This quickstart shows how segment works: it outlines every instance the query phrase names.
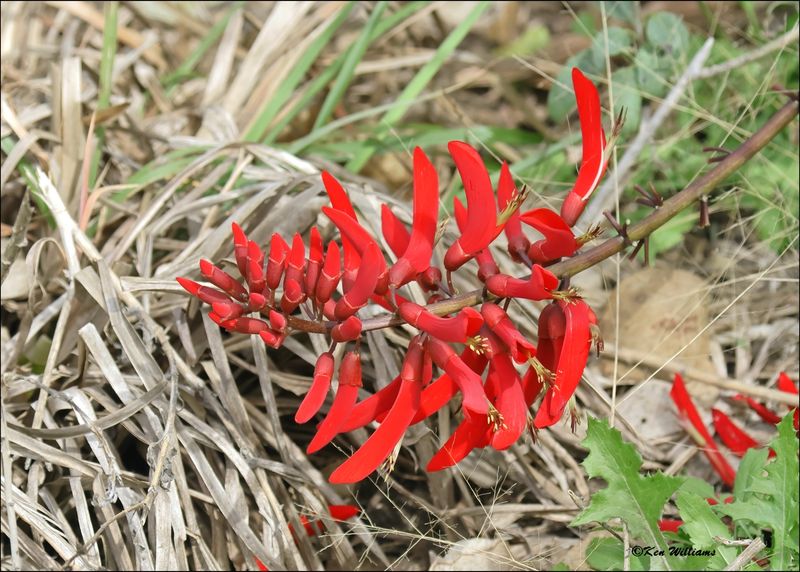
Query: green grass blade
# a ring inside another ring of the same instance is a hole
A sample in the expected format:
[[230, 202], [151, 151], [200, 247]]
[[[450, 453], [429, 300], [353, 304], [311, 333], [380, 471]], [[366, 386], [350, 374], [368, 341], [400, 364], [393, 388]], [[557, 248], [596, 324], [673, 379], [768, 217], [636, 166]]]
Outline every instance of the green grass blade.
[[232, 16], [245, 5], [245, 1], [237, 1], [233, 5], [221, 19], [213, 25], [206, 35], [180, 66], [163, 78], [162, 84], [167, 90], [167, 96], [171, 95], [174, 91], [179, 83], [192, 74], [194, 69], [208, 50], [219, 40], [227, 26]]
[[294, 91], [308, 70], [322, 51], [329, 43], [333, 35], [343, 23], [354, 7], [356, 2], [352, 1], [343, 7], [322, 33], [311, 44], [295, 64], [291, 71], [283, 81], [273, 96], [264, 106], [259, 113], [255, 121], [243, 138], [247, 141], [255, 142], [262, 139], [268, 127]]
[[[43, 193], [40, 189], [33, 165], [23, 158], [17, 163], [16, 168], [24, 179], [27, 185], [33, 199], [39, 211], [45, 218], [50, 228], [52, 229], [56, 228], [55, 220], [47, 205], [42, 197]], [[10, 135], [0, 140], [0, 147], [7, 157], [13, 150], [16, 143]]]
[[[283, 115], [264, 138], [263, 142], [268, 144], [273, 142], [290, 122], [302, 111], [306, 108], [309, 103], [340, 71], [349, 52], [345, 51], [341, 54], [319, 75], [313, 80], [289, 112]], [[369, 38], [369, 43], [374, 41], [405, 20], [424, 6], [428, 5], [428, 1], [418, 1], [405, 4], [395, 12], [378, 23]]]
[[374, 8], [364, 28], [353, 46], [349, 49], [341, 70], [323, 103], [312, 129], [320, 127], [329, 119], [335, 107], [341, 99], [352, 79], [356, 66], [362, 59], [370, 42], [370, 38], [375, 27], [387, 5], [387, 1], [380, 1]]
[[[477, 3], [464, 20], [453, 30], [439, 47], [430, 61], [421, 68], [399, 96], [394, 105], [386, 114], [381, 121], [384, 125], [391, 126], [402, 118], [413, 103], [448, 58], [465, 37], [475, 23], [490, 4], [486, 0]], [[371, 146], [365, 148], [346, 165], [347, 169], [353, 172], [360, 171], [375, 151], [375, 147]]]
[[[109, 107], [113, 78], [113, 67], [117, 46], [117, 25], [118, 1], [112, 1], [104, 4], [104, 16], [103, 39], [99, 72], [99, 87], [96, 111], [99, 112]], [[95, 184], [106, 131], [102, 126], [97, 126], [95, 133], [96, 145], [90, 161], [88, 180], [88, 187], [91, 191]]]

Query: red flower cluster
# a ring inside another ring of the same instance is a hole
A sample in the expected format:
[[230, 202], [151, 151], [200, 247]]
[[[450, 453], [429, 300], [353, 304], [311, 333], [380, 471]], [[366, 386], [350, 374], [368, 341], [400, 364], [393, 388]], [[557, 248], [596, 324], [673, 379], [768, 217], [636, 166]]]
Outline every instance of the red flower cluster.
[[[379, 426], [362, 447], [331, 474], [331, 482], [348, 483], [364, 479], [391, 456], [408, 427], [429, 417], [460, 392], [464, 420], [428, 464], [428, 471], [452, 466], [474, 449], [489, 446], [502, 450], [514, 443], [528, 426], [528, 410], [543, 393], [531, 425], [539, 429], [559, 422], [580, 380], [596, 330], [596, 316], [574, 290], [559, 291], [559, 279], [545, 267], [576, 252], [590, 236], [576, 237], [571, 229], [606, 169], [608, 148], [602, 126], [599, 95], [594, 85], [577, 69], [572, 70], [583, 139], [583, 157], [578, 177], [559, 214], [544, 208], [519, 213], [525, 194], [517, 191], [507, 164], [502, 165], [496, 195], [480, 154], [463, 141], [447, 145], [465, 188], [466, 205], [455, 199], [454, 212], [460, 235], [447, 249], [443, 263], [448, 280], [432, 259], [439, 228], [439, 186], [436, 170], [422, 150], [415, 149], [413, 157], [413, 222], [410, 232], [386, 204], [382, 206], [382, 233], [397, 262], [388, 266], [379, 242], [360, 224], [346, 191], [328, 172], [321, 175], [332, 206], [321, 209], [341, 233], [341, 248], [333, 239], [326, 246], [317, 228], [311, 228], [308, 252], [299, 233], [290, 244], [274, 233], [268, 255], [234, 223], [234, 255], [245, 285], [208, 261], [200, 261], [201, 274], [216, 288], [177, 278], [187, 291], [212, 307], [209, 317], [228, 331], [259, 335], [269, 347], [278, 348], [292, 332], [326, 332], [332, 339], [331, 349], [318, 357], [311, 387], [296, 412], [296, 422], [305, 423], [319, 412], [335, 376], [338, 382], [333, 402], [308, 447], [309, 454], [319, 450], [337, 435], [377, 421]], [[411, 339], [399, 376], [370, 397], [358, 403], [362, 379], [359, 339], [365, 326], [357, 313], [370, 302], [381, 306], [420, 332]], [[435, 306], [423, 307], [403, 297], [397, 290], [414, 281], [428, 294], [428, 304], [453, 297], [451, 274], [473, 259], [486, 292], [500, 300], [483, 302], [479, 310], [465, 306], [446, 314]], [[538, 321], [538, 347], [524, 337], [499, 302], [512, 299], [551, 300]], [[522, 279], [501, 274], [488, 247], [504, 232], [512, 259], [530, 269], [530, 277]], [[335, 346], [357, 342], [342, 358], [336, 374]], [[533, 227], [542, 237], [531, 244], [521, 223]], [[451, 344], [464, 344], [459, 352]]]

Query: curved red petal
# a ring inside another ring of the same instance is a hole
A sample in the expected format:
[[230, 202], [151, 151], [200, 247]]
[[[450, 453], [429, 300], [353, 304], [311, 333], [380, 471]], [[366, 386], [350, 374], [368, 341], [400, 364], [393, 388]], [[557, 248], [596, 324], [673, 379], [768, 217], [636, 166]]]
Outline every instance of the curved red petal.
[[333, 373], [334, 363], [333, 353], [325, 352], [318, 357], [315, 368], [312, 384], [296, 412], [295, 419], [296, 423], [305, 423], [318, 412], [326, 397], [329, 389]]
[[[357, 222], [357, 217], [354, 209], [346, 192], [340, 183], [331, 174], [326, 171], [322, 171], [322, 181], [334, 209], [343, 213]], [[349, 238], [343, 236], [342, 242], [344, 252], [345, 268], [349, 270], [357, 268], [360, 257], [359, 252]]]
[[496, 227], [496, 211], [494, 194], [490, 178], [480, 155], [474, 148], [464, 142], [452, 141], [447, 146], [458, 170], [464, 186], [468, 206], [466, 223], [461, 236], [458, 240], [463, 251], [467, 253], [473, 253], [486, 247], [495, 233]]
[[410, 238], [410, 234], [406, 227], [392, 211], [388, 205], [382, 203], [381, 208], [381, 227], [383, 236], [393, 253], [399, 258], [404, 254], [409, 243]]

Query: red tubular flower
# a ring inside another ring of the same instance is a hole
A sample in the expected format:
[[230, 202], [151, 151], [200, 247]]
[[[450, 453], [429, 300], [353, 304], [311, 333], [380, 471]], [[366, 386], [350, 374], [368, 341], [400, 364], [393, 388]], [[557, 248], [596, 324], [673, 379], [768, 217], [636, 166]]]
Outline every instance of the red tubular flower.
[[210, 287], [201, 285], [189, 279], [181, 277], [175, 278], [185, 290], [202, 301], [208, 304], [219, 303], [232, 303], [231, 299], [229, 295]]
[[514, 278], [504, 274], [499, 274], [489, 277], [485, 283], [488, 290], [493, 294], [499, 297], [506, 297], [521, 298], [533, 300], [544, 300], [552, 298], [552, 291], [558, 287], [558, 278], [553, 274], [538, 264], [534, 264], [531, 275], [527, 280]]
[[[744, 456], [748, 449], [759, 446], [758, 442], [736, 424], [723, 412], [715, 408], [711, 408], [713, 423], [717, 434], [725, 446], [729, 448], [734, 454], [740, 457]], [[774, 457], [774, 452], [770, 450], [770, 457]]]
[[772, 424], [777, 424], [781, 421], [781, 417], [768, 408], [751, 397], [740, 394], [736, 394], [733, 399], [741, 401], [745, 401], [752, 410], [755, 411], [764, 422]]
[[658, 521], [659, 530], [663, 532], [667, 532], [678, 533], [680, 528], [684, 523], [684, 521], [676, 519], [662, 519]]
[[476, 253], [489, 245], [496, 235], [497, 221], [494, 194], [487, 170], [478, 152], [466, 143], [451, 140], [448, 147], [461, 177], [467, 199], [467, 220], [461, 235], [446, 252], [444, 263], [448, 271], [455, 271]]
[[448, 344], [432, 337], [428, 337], [425, 343], [425, 348], [437, 366], [446, 372], [457, 385], [462, 394], [462, 405], [465, 410], [469, 410], [477, 415], [488, 415], [488, 405], [481, 378], [466, 364], [459, 357]]
[[358, 273], [353, 284], [336, 304], [334, 314], [336, 320], [343, 320], [352, 315], [365, 305], [375, 290], [381, 271], [385, 271], [386, 266], [381, 252], [376, 244], [372, 243], [367, 248], [361, 261]]
[[307, 295], [311, 298], [315, 292], [324, 257], [324, 251], [322, 237], [315, 226], [310, 229], [310, 238], [309, 257], [307, 262], [304, 280], [304, 289]]
[[328, 246], [322, 270], [316, 284], [316, 288], [314, 293], [317, 303], [324, 306], [330, 299], [338, 284], [341, 277], [341, 265], [338, 246], [336, 242], [331, 241]]
[[242, 284], [227, 273], [216, 266], [206, 259], [200, 259], [200, 267], [202, 275], [210, 282], [225, 292], [231, 297], [243, 302], [248, 301], [248, 294]]
[[435, 169], [423, 151], [418, 146], [414, 151], [414, 188], [412, 232], [407, 247], [402, 255], [389, 271], [389, 283], [395, 287], [399, 287], [413, 279], [417, 274], [426, 270], [430, 265], [437, 228], [439, 203], [438, 177]]
[[605, 171], [607, 164], [607, 160], [605, 156], [606, 140], [602, 125], [601, 109], [599, 95], [594, 84], [583, 75], [577, 68], [573, 68], [572, 75], [581, 127], [582, 139], [582, 161], [575, 184], [569, 193], [561, 208], [561, 216], [569, 226], [573, 226], [585, 207], [587, 201], [597, 186]]
[[[499, 269], [491, 253], [489, 246], [473, 254], [478, 264], [478, 271], [477, 275], [480, 281], [485, 282], [489, 277], [499, 273]], [[454, 213], [458, 228], [463, 234], [467, 226], [467, 210], [458, 198], [454, 198]]]
[[339, 382], [336, 394], [329, 412], [319, 426], [317, 432], [308, 446], [307, 453], [311, 454], [319, 450], [330, 442], [339, 432], [339, 428], [352, 410], [357, 398], [358, 390], [362, 385], [362, 373], [360, 356], [358, 352], [352, 351], [345, 355], [339, 369]]
[[541, 428], [551, 426], [560, 420], [569, 400], [575, 392], [586, 364], [591, 342], [588, 313], [588, 305], [581, 299], [570, 300], [558, 302], [565, 315], [565, 328], [564, 339], [558, 359], [554, 383], [548, 390], [538, 410], [534, 420], [535, 428]]
[[528, 408], [526, 404], [520, 377], [507, 353], [496, 351], [491, 359], [487, 383], [492, 381], [495, 387], [496, 395], [493, 401], [494, 406], [502, 417], [502, 423], [493, 433], [490, 440], [490, 445], [498, 450], [506, 449], [516, 442], [524, 430], [527, 424]]
[[[342, 212], [357, 222], [357, 216], [348, 196], [341, 184], [331, 175], [326, 170], [321, 173], [323, 184], [335, 210]], [[347, 236], [342, 236], [342, 243], [344, 254], [344, 271], [347, 276], [345, 282], [347, 284], [354, 280], [361, 257], [359, 251]]]
[[578, 250], [579, 245], [570, 228], [558, 214], [546, 208], [538, 208], [526, 212], [520, 215], [520, 220], [531, 226], [545, 237], [531, 245], [528, 251], [529, 258], [534, 262], [541, 264], [549, 263], [563, 257], [571, 256]]
[[430, 460], [426, 467], [426, 471], [433, 472], [447, 468], [454, 465], [465, 458], [474, 448], [483, 448], [488, 444], [491, 437], [491, 429], [488, 417], [480, 415], [467, 415], [444, 444]]
[[481, 308], [481, 312], [486, 324], [491, 331], [500, 338], [505, 345], [510, 349], [513, 360], [518, 363], [525, 363], [531, 358], [536, 356], [536, 346], [527, 340], [517, 329], [509, 318], [504, 310], [497, 305], [492, 303], [484, 303]]
[[270, 251], [267, 264], [266, 275], [266, 280], [268, 288], [273, 291], [280, 285], [286, 263], [286, 259], [290, 251], [289, 247], [285, 240], [275, 232], [272, 236], [270, 244]]
[[[781, 372], [777, 382], [777, 386], [781, 391], [791, 393], [798, 396], [798, 389], [785, 372]], [[800, 430], [800, 420], [798, 415], [799, 411], [798, 407], [794, 407], [794, 419], [793, 423], [796, 431]]]
[[[356, 405], [341, 430], [347, 432], [363, 427], [374, 420], [382, 421], [396, 398], [401, 382], [399, 375], [392, 382], [369, 397]], [[426, 352], [425, 356], [427, 364], [423, 377], [423, 384], [424, 388], [420, 400], [420, 406], [411, 423], [412, 425], [423, 421], [449, 402], [454, 397], [458, 390], [458, 385], [445, 373], [430, 384], [426, 385], [427, 381], [431, 379], [430, 357]], [[465, 348], [460, 357], [476, 374], [480, 375], [485, 368], [487, 361], [485, 356], [476, 354], [469, 348]]]
[[408, 246], [411, 236], [404, 224], [400, 221], [387, 204], [381, 204], [381, 230], [385, 240], [394, 254], [399, 258], [403, 256]]
[[798, 395], [798, 389], [785, 372], [780, 372], [777, 382], [777, 388], [781, 391]]
[[331, 483], [352, 483], [363, 479], [377, 468], [390, 454], [402, 437], [412, 420], [419, 406], [423, 369], [423, 352], [419, 337], [415, 337], [411, 342], [402, 367], [400, 376], [401, 382], [395, 401], [386, 417], [377, 429], [355, 453], [332, 473], [329, 479]]
[[325, 352], [318, 357], [315, 367], [313, 379], [311, 386], [296, 412], [295, 419], [296, 423], [305, 423], [318, 412], [326, 397], [329, 389], [333, 373], [334, 363], [334, 355], [330, 352]]
[[362, 322], [357, 316], [350, 316], [347, 319], [333, 327], [331, 331], [331, 336], [334, 342], [342, 343], [355, 340], [361, 335], [362, 329]]
[[[526, 255], [531, 244], [522, 229], [519, 212], [516, 209], [509, 217], [505, 224], [504, 229], [508, 242], [508, 251], [512, 258], [517, 262], [522, 262], [522, 255]], [[501, 211], [509, 207], [513, 200], [517, 197], [518, 193], [508, 166], [504, 161], [501, 167], [497, 191], [498, 199], [498, 205]]]
[[[370, 248], [374, 248], [380, 253], [381, 251], [380, 246], [364, 227], [363, 227], [354, 219], [339, 211], [324, 206], [322, 210], [334, 223], [338, 227], [343, 238], [348, 237], [353, 246], [359, 253], [362, 259], [366, 257], [367, 252]], [[376, 276], [376, 286], [373, 291], [378, 294], [383, 294], [387, 292], [389, 276], [385, 261], [381, 253], [379, 266], [375, 268]], [[349, 288], [349, 284], [345, 283], [345, 288]]]
[[411, 302], [403, 302], [398, 309], [398, 313], [408, 324], [421, 330], [443, 341], [451, 342], [464, 343], [468, 337], [475, 335], [483, 323], [483, 319], [480, 313], [470, 307], [463, 308], [455, 317], [449, 318], [437, 316], [421, 306]]
[[733, 486], [735, 476], [735, 472], [731, 466], [719, 450], [701, 419], [680, 375], [676, 373], [670, 395], [677, 408], [680, 415], [689, 421], [694, 430], [689, 432], [703, 452], [726, 485]]

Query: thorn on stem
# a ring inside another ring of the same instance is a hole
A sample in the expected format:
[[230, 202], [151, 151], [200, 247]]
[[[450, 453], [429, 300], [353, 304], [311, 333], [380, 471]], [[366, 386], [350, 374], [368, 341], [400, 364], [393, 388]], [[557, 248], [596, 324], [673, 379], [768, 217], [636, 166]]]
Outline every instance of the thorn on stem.
[[602, 212], [611, 225], [617, 232], [619, 236], [623, 238], [625, 246], [631, 246], [633, 244], [628, 236], [627, 230], [628, 224], [627, 220], [624, 224], [620, 225], [617, 220], [611, 212], [606, 210]]

